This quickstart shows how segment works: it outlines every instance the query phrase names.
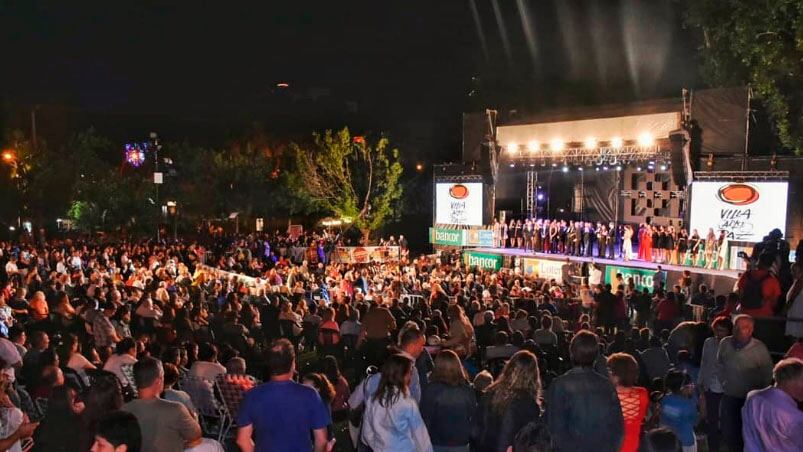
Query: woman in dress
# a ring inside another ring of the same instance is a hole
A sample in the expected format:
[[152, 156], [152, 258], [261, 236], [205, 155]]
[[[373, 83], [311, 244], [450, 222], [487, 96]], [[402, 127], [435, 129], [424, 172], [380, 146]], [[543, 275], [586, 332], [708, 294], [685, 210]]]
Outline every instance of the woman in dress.
[[651, 244], [652, 258], [651, 262], [660, 263], [662, 262], [662, 255], [663, 245], [661, 237], [662, 228], [659, 224], [659, 226], [653, 226], [651, 233]]
[[622, 249], [625, 262], [626, 261], [630, 261], [632, 258], [632, 244], [633, 230], [631, 225], [625, 225], [623, 235], [623, 242]]
[[688, 235], [685, 229], [683, 227], [678, 231], [676, 244], [677, 264], [680, 265], [686, 265], [687, 258], [688, 244]]
[[647, 390], [643, 387], [635, 386], [639, 373], [638, 363], [631, 355], [624, 353], [613, 353], [607, 360], [607, 365], [610, 373], [610, 377], [616, 388], [617, 395], [619, 399], [624, 421], [624, 440], [620, 452], [638, 452], [642, 424], [646, 416], [649, 405], [649, 398]]
[[552, 253], [557, 252], [559, 228], [559, 224], [557, 220], [553, 220], [550, 225], [549, 230], [549, 237], [550, 249]]
[[509, 223], [508, 228], [507, 234], [509, 241], [509, 247], [511, 248], [515, 248], [516, 246], [516, 224], [515, 220], [511, 219]]
[[705, 267], [710, 269], [714, 268], [717, 252], [717, 238], [712, 228], [709, 228], [705, 241]]
[[644, 255], [643, 259], [648, 262], [653, 262], [653, 252], [652, 248], [653, 244], [653, 232], [651, 226], [645, 224], [645, 227], [643, 237], [643, 241]]
[[637, 232], [638, 236], [637, 235], [638, 245], [638, 259], [640, 260], [647, 261], [645, 253], [646, 249], [645, 244], [645, 240], [646, 224], [640, 224]]
[[515, 247], [521, 249], [523, 246], [523, 229], [521, 220], [517, 220], [516, 222], [515, 229], [515, 234], [516, 240]]
[[677, 234], [673, 226], [668, 226], [666, 233], [666, 239], [665, 246], [666, 252], [668, 256], [668, 263], [673, 265], [677, 265], [677, 250], [676, 246], [677, 242]]
[[717, 258], [717, 264], [715, 268], [722, 270], [727, 268], [728, 248], [728, 239], [725, 231], [720, 229], [720, 234], [717, 241], [717, 248], [718, 250], [716, 258]]
[[700, 251], [700, 247], [701, 241], [700, 236], [697, 229], [693, 229], [691, 235], [688, 240], [688, 244], [689, 258], [687, 265], [693, 266], [697, 266], [698, 254]]

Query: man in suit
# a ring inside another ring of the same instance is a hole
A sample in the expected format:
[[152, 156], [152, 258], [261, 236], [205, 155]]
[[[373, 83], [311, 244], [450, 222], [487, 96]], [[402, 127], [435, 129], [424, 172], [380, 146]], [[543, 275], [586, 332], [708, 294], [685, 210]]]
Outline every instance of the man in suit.
[[590, 222], [586, 222], [583, 232], [583, 237], [584, 253], [586, 257], [592, 257], [592, 253], [594, 236], [595, 232], [593, 227]]

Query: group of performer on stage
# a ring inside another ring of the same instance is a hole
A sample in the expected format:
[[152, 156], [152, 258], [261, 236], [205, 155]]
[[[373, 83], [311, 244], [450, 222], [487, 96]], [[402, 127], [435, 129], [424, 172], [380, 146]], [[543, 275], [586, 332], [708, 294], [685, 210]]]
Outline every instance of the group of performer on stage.
[[[619, 224], [609, 223], [542, 219], [510, 220], [509, 224], [494, 219], [493, 229], [495, 246], [503, 248], [517, 248], [535, 252], [613, 259], [638, 260], [657, 263], [719, 269], [727, 268], [727, 237], [724, 230], [717, 235], [711, 227], [703, 238], [695, 228], [690, 236], [685, 228], [642, 223], [636, 228], [630, 224]], [[638, 252], [634, 254], [634, 242]]]

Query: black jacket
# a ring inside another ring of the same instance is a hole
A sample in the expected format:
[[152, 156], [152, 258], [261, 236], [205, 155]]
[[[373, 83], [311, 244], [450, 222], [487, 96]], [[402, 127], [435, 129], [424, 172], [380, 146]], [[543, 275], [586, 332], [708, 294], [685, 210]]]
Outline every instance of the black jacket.
[[473, 450], [477, 452], [506, 452], [508, 447], [512, 445], [516, 435], [522, 427], [533, 421], [539, 421], [541, 417], [541, 409], [538, 403], [529, 396], [524, 394], [520, 397], [514, 398], [501, 416], [491, 410], [490, 395], [486, 394], [482, 399], [472, 430], [472, 440]]
[[463, 446], [469, 444], [471, 426], [477, 410], [477, 402], [475, 392], [467, 383], [459, 386], [452, 386], [439, 382], [434, 382], [426, 386], [423, 391], [420, 408], [422, 417], [427, 427], [433, 445], [440, 446]]

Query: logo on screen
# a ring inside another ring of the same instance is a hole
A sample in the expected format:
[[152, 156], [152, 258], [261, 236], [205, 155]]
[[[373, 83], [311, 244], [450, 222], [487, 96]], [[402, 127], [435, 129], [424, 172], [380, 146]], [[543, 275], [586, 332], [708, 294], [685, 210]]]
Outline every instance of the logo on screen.
[[462, 184], [457, 184], [452, 186], [449, 190], [449, 194], [452, 198], [460, 200], [460, 199], [464, 199], [469, 196], [469, 192], [468, 187]]
[[751, 185], [740, 183], [726, 185], [720, 188], [717, 193], [718, 199], [722, 201], [733, 205], [740, 206], [748, 205], [753, 203], [759, 199], [759, 193], [757, 189]]

